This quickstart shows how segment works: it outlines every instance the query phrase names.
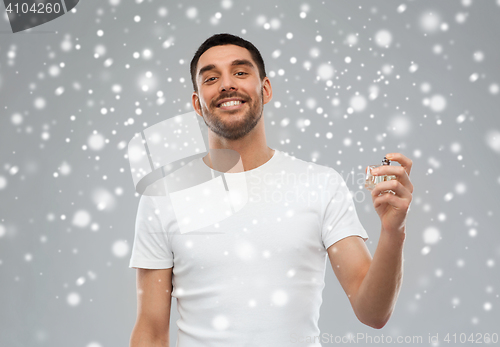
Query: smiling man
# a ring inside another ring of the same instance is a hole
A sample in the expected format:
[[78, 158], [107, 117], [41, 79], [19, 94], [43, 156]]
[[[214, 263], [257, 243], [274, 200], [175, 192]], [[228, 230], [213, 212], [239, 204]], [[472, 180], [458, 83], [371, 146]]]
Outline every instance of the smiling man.
[[[207, 123], [209, 148], [237, 151], [244, 168], [242, 172], [221, 172], [229, 182], [236, 182], [243, 177], [248, 183], [249, 200], [243, 209], [216, 224], [202, 228], [195, 233], [181, 233], [168, 197], [142, 196], [138, 208], [135, 237], [130, 266], [137, 269], [138, 312], [130, 346], [169, 346], [169, 337], [171, 298], [176, 297], [179, 315], [177, 347], [214, 346], [322, 346], [318, 325], [327, 257], [359, 321], [376, 329], [382, 328], [388, 321], [394, 309], [402, 281], [403, 248], [406, 230], [406, 218], [412, 197], [413, 187], [409, 179], [412, 162], [399, 152], [385, 155], [402, 165], [381, 167], [376, 175], [395, 175], [395, 180], [378, 183], [372, 191], [373, 205], [381, 220], [380, 238], [373, 259], [365, 244], [369, 236], [358, 219], [351, 195], [342, 177], [334, 169], [301, 160], [267, 146], [262, 108], [272, 99], [272, 88], [260, 53], [251, 42], [230, 34], [219, 34], [209, 38], [200, 46], [191, 62], [191, 73], [193, 85], [192, 103], [196, 113]], [[216, 159], [208, 155], [193, 162], [192, 170], [210, 169], [217, 171]], [[230, 187], [237, 191], [237, 184]]]
[[[259, 166], [270, 159], [275, 151], [267, 147], [263, 117], [263, 106], [272, 99], [272, 91], [270, 80], [266, 76], [264, 64], [260, 53], [249, 41], [222, 34], [213, 37], [200, 46], [191, 63], [191, 73], [194, 90], [192, 97], [193, 106], [198, 115], [202, 116], [209, 129], [209, 148], [214, 149], [231, 149], [236, 151], [240, 154], [245, 169], [249, 170]], [[230, 44], [226, 42], [236, 42], [240, 44]]]
[[[263, 104], [268, 102], [271, 98], [271, 90], [269, 80], [265, 76], [262, 82], [259, 72], [246, 49], [238, 46], [230, 45], [212, 47], [200, 57], [199, 65], [205, 64], [196, 75], [202, 86], [193, 95], [193, 103], [197, 112], [202, 114], [205, 121], [210, 130], [220, 138], [234, 141], [242, 138], [252, 131], [262, 118]], [[227, 65], [233, 70], [239, 70], [235, 75], [239, 80], [238, 89], [234, 86], [228, 87], [228, 91], [224, 93], [219, 93], [220, 84], [230, 84], [234, 83], [224, 76], [225, 81], [221, 81], [220, 70], [223, 65]], [[266, 89], [266, 98], [264, 101], [264, 89]]]

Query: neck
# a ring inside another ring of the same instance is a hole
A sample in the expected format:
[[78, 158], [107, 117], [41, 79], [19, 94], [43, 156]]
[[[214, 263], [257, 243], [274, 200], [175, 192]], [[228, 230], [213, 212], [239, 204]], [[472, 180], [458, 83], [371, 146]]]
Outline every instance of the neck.
[[[263, 118], [261, 118], [255, 128], [243, 138], [235, 140], [230, 140], [220, 137], [209, 129], [208, 132], [209, 149], [230, 149], [239, 153], [242, 161], [244, 170], [246, 171], [254, 169], [262, 165], [272, 158], [274, 154], [274, 150], [268, 147], [267, 144], [265, 135]], [[210, 155], [209, 153], [203, 159], [208, 166], [212, 167]]]

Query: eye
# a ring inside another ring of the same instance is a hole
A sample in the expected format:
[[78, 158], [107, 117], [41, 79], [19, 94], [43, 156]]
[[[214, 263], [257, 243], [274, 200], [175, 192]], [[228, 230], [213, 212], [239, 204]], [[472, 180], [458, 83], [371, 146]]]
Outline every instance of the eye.
[[237, 72], [236, 75], [243, 76], [241, 75], [245, 75], [248, 73], [244, 72]]
[[213, 82], [211, 81], [215, 80], [216, 77], [212, 77], [210, 78], [209, 78], [203, 82], [206, 82], [204, 83], [209, 82]]

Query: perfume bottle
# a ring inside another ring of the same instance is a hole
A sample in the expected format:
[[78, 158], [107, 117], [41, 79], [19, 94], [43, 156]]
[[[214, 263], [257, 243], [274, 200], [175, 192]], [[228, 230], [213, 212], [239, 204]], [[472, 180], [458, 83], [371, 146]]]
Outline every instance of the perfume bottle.
[[378, 167], [388, 165], [390, 165], [390, 160], [385, 157], [384, 158], [382, 162], [382, 165], [371, 165], [367, 167], [366, 171], [366, 175], [365, 188], [372, 191], [379, 182], [388, 181], [396, 179], [396, 176], [392, 175], [382, 175], [376, 176], [372, 174], [371, 170]]

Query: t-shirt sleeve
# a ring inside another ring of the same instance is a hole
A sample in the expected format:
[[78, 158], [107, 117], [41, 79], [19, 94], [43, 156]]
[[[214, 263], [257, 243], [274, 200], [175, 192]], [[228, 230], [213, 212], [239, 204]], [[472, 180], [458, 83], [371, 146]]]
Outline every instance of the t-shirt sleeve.
[[327, 181], [323, 199], [325, 205], [321, 230], [322, 241], [326, 249], [338, 241], [348, 236], [355, 235], [362, 237], [365, 243], [369, 236], [360, 222], [354, 205], [353, 198], [342, 176], [332, 168], [327, 177]]
[[129, 268], [164, 269], [173, 267], [173, 255], [166, 230], [163, 226], [161, 218], [166, 211], [162, 211], [155, 200], [158, 197], [154, 197], [142, 195], [139, 202], [137, 212], [135, 226], [135, 234]]

